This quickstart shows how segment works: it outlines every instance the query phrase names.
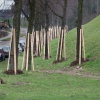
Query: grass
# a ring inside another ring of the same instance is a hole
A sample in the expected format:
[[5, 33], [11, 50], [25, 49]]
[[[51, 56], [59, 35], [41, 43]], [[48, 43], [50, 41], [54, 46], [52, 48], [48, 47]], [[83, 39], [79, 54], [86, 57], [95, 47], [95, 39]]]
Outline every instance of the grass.
[[[51, 59], [47, 60], [43, 60], [43, 57], [38, 57], [34, 59], [35, 67], [35, 72], [30, 72], [32, 71], [26, 72], [24, 70], [24, 74], [20, 75], [11, 75], [13, 76], [3, 74], [2, 71], [6, 69], [7, 64], [7, 60], [3, 62], [0, 62], [0, 76], [5, 82], [5, 84], [1, 85], [0, 86], [0, 99], [3, 100], [99, 100], [100, 98], [100, 79], [95, 78], [91, 77], [87, 77], [83, 76], [72, 75], [57, 73], [50, 73], [52, 74], [45, 72], [38, 72], [41, 70], [53, 70], [67, 68], [69, 69], [69, 64], [73, 61], [75, 60], [75, 54], [76, 34], [76, 29], [73, 29], [66, 34], [66, 45], [67, 51], [66, 49], [67, 55], [67, 61], [60, 63], [56, 64], [52, 64], [52, 63], [56, 58], [56, 54], [58, 42], [58, 40], [56, 39], [51, 42]], [[100, 76], [100, 40], [100, 23], [99, 25], [100, 20], [100, 16], [97, 17], [97, 18], [85, 25], [84, 26], [85, 43], [86, 49], [86, 56], [89, 60], [89, 62], [85, 63], [82, 64], [83, 70], [86, 73], [92, 73], [92, 75], [99, 76]], [[21, 70], [22, 57], [22, 53], [19, 58], [19, 67]]]
[[[3, 39], [2, 41], [8, 41], [12, 38], [5, 38], [7, 39]], [[21, 37], [25, 36], [26, 35], [21, 33], [20, 36]]]
[[0, 98], [2, 98], [2, 100], [23, 100], [21, 99], [28, 100], [62, 100], [67, 100], [65, 99], [72, 100], [98, 100], [100, 99], [100, 95], [99, 90], [100, 92], [100, 85], [99, 87], [100, 81], [95, 79], [87, 78], [76, 76], [65, 75], [59, 74], [51, 74], [35, 72], [26, 72], [22, 75], [11, 76], [5, 75], [1, 75], [2, 77], [6, 82], [6, 84], [2, 85], [1, 84], [0, 91]]

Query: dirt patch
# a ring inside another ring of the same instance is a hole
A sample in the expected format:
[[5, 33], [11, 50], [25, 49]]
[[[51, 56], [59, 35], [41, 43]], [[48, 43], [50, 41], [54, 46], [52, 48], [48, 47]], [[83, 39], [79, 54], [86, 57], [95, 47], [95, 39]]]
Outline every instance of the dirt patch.
[[[14, 70], [7, 70], [2, 73], [4, 73], [10, 75], [15, 75]], [[18, 69], [16, 74], [23, 74], [23, 71]]]
[[53, 63], [54, 64], [60, 63], [66, 61], [66, 60], [67, 59], [63, 58], [60, 60], [54, 60]]
[[18, 82], [12, 85], [19, 86], [23, 85], [32, 84], [30, 82]]
[[4, 37], [8, 35], [8, 32], [4, 31], [1, 30], [0, 33], [0, 38]]
[[87, 77], [91, 78], [100, 79], [100, 75], [94, 75], [93, 73], [87, 72], [81, 67], [77, 66], [76, 67], [64, 68], [56, 70], [42, 70], [38, 72], [42, 72], [50, 74], [54, 73], [65, 74], [76, 76], [80, 76]]
[[[76, 60], [74, 61], [69, 65], [71, 66], [75, 66], [79, 64], [79, 62], [80, 61]], [[82, 63], [87, 62], [90, 60], [88, 59], [84, 60], [82, 57]]]

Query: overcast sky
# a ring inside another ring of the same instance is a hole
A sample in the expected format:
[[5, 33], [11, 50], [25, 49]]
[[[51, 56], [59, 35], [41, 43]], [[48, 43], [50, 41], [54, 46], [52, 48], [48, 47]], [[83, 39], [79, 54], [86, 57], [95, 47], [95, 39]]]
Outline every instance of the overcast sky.
[[[13, 0], [5, 0], [5, 6], [4, 4], [4, 0], [0, 0], [0, 9], [6, 9], [10, 8], [10, 6], [13, 2]], [[2, 5], [2, 3], [3, 3], [3, 4]]]

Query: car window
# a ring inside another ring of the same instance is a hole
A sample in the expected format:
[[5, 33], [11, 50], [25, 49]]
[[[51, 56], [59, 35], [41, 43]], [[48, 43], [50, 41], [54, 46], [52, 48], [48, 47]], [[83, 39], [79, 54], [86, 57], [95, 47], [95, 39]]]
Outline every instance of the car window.
[[4, 50], [9, 50], [9, 47], [3, 47]]

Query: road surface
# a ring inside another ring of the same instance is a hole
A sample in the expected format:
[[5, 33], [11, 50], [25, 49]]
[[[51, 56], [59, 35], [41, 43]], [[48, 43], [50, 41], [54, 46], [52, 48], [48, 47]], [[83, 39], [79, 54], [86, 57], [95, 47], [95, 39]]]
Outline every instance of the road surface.
[[[2, 38], [0, 38], [0, 46], [1, 48], [5, 46], [10, 46], [10, 41], [3, 41], [4, 39], [11, 38], [11, 32], [9, 32], [9, 35]], [[21, 34], [26, 34], [27, 33], [27, 29], [25, 28], [21, 28]], [[20, 36], [20, 41], [26, 42], [25, 41], [25, 36], [21, 37]]]

